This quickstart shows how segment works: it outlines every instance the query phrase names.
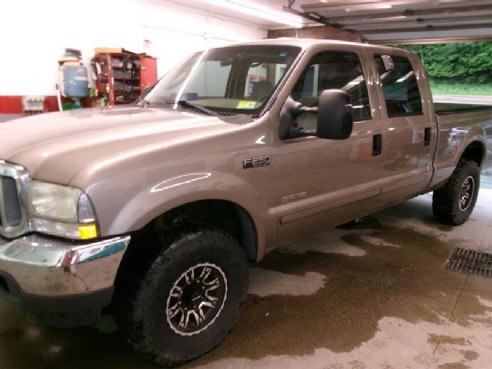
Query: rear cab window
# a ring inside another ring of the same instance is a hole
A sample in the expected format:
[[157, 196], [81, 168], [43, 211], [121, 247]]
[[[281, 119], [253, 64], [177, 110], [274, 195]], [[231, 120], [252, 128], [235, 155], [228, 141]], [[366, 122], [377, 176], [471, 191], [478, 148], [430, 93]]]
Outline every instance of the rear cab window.
[[408, 116], [423, 115], [422, 100], [417, 81], [416, 74], [411, 64], [409, 59], [403, 56], [385, 55], [375, 55], [375, 62], [382, 85], [386, 108], [388, 117], [401, 117]]

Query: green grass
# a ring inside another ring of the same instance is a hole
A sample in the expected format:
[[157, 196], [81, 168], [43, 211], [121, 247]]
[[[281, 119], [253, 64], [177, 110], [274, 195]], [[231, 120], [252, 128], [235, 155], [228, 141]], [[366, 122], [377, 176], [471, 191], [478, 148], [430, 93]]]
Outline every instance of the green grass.
[[477, 84], [462, 82], [437, 81], [431, 80], [430, 84], [432, 93], [440, 95], [459, 95], [482, 96], [492, 96], [492, 84], [490, 83]]

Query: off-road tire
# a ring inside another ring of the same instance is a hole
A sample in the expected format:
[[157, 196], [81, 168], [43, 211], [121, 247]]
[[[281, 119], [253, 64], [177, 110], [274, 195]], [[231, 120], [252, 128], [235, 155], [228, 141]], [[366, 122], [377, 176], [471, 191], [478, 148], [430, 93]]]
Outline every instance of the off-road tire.
[[477, 198], [480, 185], [480, 169], [476, 162], [468, 160], [461, 160], [458, 164], [452, 175], [444, 186], [433, 192], [433, 199], [432, 208], [435, 219], [445, 224], [456, 226], [462, 224], [468, 220], [474, 208]]
[[[172, 367], [185, 363], [206, 353], [218, 345], [233, 328], [246, 297], [248, 284], [248, 267], [245, 254], [235, 239], [228, 234], [218, 230], [193, 227], [169, 232], [158, 241], [150, 240], [144, 256], [138, 255], [138, 251], [132, 252], [139, 257], [125, 259], [125, 269], [118, 276], [114, 304], [115, 317], [121, 333], [134, 349], [160, 366]], [[192, 310], [207, 318], [200, 322], [193, 313], [185, 324], [184, 320], [188, 314]], [[146, 244], [138, 244], [136, 248], [145, 248]], [[139, 264], [131, 268], [132, 261]]]

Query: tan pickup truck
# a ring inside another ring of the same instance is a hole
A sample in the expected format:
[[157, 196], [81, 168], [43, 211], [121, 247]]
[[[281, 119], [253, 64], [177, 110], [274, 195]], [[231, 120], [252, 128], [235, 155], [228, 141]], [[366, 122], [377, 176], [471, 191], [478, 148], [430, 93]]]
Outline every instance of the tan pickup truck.
[[257, 261], [275, 247], [352, 220], [426, 192], [434, 191], [432, 208], [437, 220], [458, 226], [469, 218], [477, 198], [481, 171], [490, 160], [492, 108], [450, 112], [450, 106], [434, 106], [427, 78], [417, 56], [400, 49], [333, 41], [284, 39], [245, 43], [196, 53], [168, 73], [137, 105], [103, 109], [89, 109], [31, 117], [0, 124], [0, 294], [54, 325], [94, 324], [104, 307], [113, 312], [122, 334], [136, 350], [160, 365], [175, 366], [192, 359], [217, 346], [232, 328], [248, 291], [248, 262]]

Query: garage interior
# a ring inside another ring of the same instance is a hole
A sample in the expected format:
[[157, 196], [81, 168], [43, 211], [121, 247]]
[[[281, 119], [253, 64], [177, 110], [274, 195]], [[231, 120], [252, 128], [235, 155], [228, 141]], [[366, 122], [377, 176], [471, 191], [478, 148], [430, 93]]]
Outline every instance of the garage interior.
[[[420, 196], [394, 207], [271, 252], [259, 263], [251, 266], [249, 294], [238, 323], [225, 342], [211, 352], [182, 367], [207, 369], [240, 368], [381, 369], [417, 368], [462, 369], [490, 368], [492, 355], [492, 260], [486, 260], [488, 268], [460, 270], [451, 263], [451, 255], [458, 249], [468, 249], [492, 254], [492, 171], [482, 173], [479, 197], [471, 219], [459, 227], [442, 226], [432, 218], [431, 194]], [[55, 88], [61, 56], [67, 48], [81, 50], [79, 61], [90, 71], [96, 48], [106, 47], [126, 50], [154, 59], [157, 78], [186, 55], [198, 49], [254, 39], [287, 37], [331, 39], [386, 45], [420, 45], [442, 43], [492, 42], [492, 0], [356, 0], [352, 1], [320, 0], [214, 0], [206, 1], [157, 0], [89, 1], [77, 19], [43, 13], [69, 13], [69, 9], [57, 9], [58, 3], [53, 0], [38, 2], [24, 0], [0, 6], [7, 19], [0, 26], [2, 34], [19, 34], [4, 42], [4, 51], [11, 56], [0, 59], [0, 124], [34, 112], [26, 110], [26, 101], [42, 101], [34, 113], [48, 113], [59, 109]], [[64, 330], [47, 327], [31, 319], [18, 307], [0, 299], [0, 368], [19, 369], [103, 368], [140, 369], [157, 367], [136, 355], [120, 337], [110, 316], [106, 316], [96, 329], [87, 328]], [[439, 96], [436, 100], [492, 105], [492, 96]], [[91, 19], [101, 17], [95, 31]], [[97, 79], [88, 84], [97, 91]], [[31, 10], [24, 18], [26, 5]], [[91, 103], [97, 98], [86, 97]]]

